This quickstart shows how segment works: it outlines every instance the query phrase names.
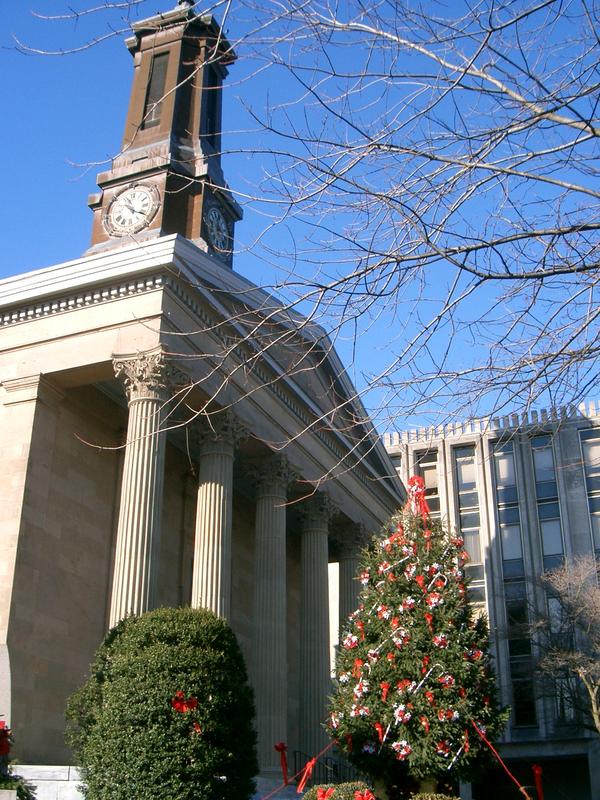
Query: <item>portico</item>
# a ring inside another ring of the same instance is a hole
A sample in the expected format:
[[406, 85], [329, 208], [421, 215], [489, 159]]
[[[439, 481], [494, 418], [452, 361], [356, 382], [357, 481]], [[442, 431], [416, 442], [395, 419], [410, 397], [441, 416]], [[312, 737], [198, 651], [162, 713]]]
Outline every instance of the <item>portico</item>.
[[[352, 422], [340, 407], [353, 394], [334, 351], [315, 351], [325, 334], [296, 316], [276, 312], [273, 299], [178, 235], [101, 253], [0, 282], [0, 349], [2, 457], [8, 479], [0, 483], [0, 546], [7, 555], [0, 583], [1, 654], [9, 676], [1, 686], [0, 711], [12, 721], [22, 762], [68, 764], [69, 755], [62, 741], [64, 701], [82, 679], [92, 654], [107, 629], [125, 615], [161, 605], [202, 605], [229, 619], [242, 645], [255, 691], [262, 774], [277, 775], [280, 758], [272, 747], [280, 741], [307, 753], [319, 748], [328, 680], [327, 565], [333, 551], [332, 524], [335, 528], [336, 560], [355, 557], [357, 527], [373, 532], [402, 499], [385, 453], [368, 432], [366, 417], [354, 399]], [[263, 312], [269, 316], [269, 334], [278, 326], [278, 349], [248, 335]], [[294, 371], [290, 354], [306, 348], [302, 370]], [[249, 322], [234, 310], [232, 298], [242, 298]], [[352, 580], [343, 579], [342, 595], [352, 594]], [[304, 367], [314, 357], [314, 370]]]

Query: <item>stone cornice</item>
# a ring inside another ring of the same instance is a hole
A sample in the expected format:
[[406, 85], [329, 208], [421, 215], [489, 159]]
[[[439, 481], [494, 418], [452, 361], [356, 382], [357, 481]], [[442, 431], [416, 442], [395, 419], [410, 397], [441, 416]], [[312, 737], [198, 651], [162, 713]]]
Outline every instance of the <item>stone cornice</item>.
[[[230, 349], [247, 338], [247, 332], [232, 319], [226, 332], [220, 324], [229, 314], [210, 287], [218, 286], [219, 290], [243, 298], [244, 303], [260, 312], [272, 315], [272, 321], [298, 332], [300, 323], [302, 336], [311, 341], [327, 339], [320, 326], [308, 325], [302, 316], [292, 311], [275, 312], [279, 301], [246, 279], [220, 264], [183, 237], [175, 235], [140, 244], [134, 244], [0, 281], [0, 326], [23, 323], [34, 319], [67, 312], [127, 297], [167, 288], [202, 321], [204, 325]], [[336, 459], [371, 491], [378, 481], [394, 505], [402, 502], [401, 489], [372, 466], [333, 423], [327, 430], [327, 419], [291, 376], [287, 375], [267, 352], [254, 370], [257, 378], [323, 443]], [[335, 350], [331, 349], [327, 357], [349, 397], [354, 395]], [[395, 476], [395, 471], [375, 432], [370, 430], [373, 446], [388, 476]], [[352, 404], [364, 420], [365, 433], [371, 426], [359, 400], [353, 396]], [[324, 430], [313, 423], [321, 418]]]

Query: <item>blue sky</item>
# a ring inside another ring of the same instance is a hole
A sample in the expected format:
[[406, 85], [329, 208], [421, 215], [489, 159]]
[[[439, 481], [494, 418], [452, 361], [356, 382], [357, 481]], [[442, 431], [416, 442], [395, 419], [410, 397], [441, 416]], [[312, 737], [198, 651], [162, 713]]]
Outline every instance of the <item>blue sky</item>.
[[[70, 6], [65, 0], [22, 0], [3, 7], [0, 37], [0, 73], [3, 79], [3, 124], [0, 128], [2, 154], [3, 238], [0, 278], [82, 256], [89, 244], [92, 223], [86, 197], [96, 191], [96, 173], [105, 169], [120, 147], [132, 76], [132, 59], [124, 44], [125, 30], [112, 36], [109, 26], [126, 28], [119, 12], [85, 16], [77, 20], [46, 21], [30, 13], [57, 14]], [[302, 221], [289, 217], [270, 231], [268, 239], [253, 245], [280, 206], [245, 202], [270, 170], [284, 187], [287, 174], [277, 175], [278, 159], [267, 151], [288, 147], [293, 152], [303, 152], [299, 141], [265, 134], [251, 112], [270, 118], [285, 134], [292, 124], [312, 133], [317, 143], [330, 133], [353, 136], [352, 125], [334, 132], [335, 114], [323, 113], [319, 103], [283, 68], [252, 58], [250, 45], [237, 47], [239, 59], [231, 68], [224, 99], [224, 140], [226, 177], [245, 209], [245, 218], [236, 230], [235, 270], [268, 289], [294, 271], [301, 276], [313, 269], [325, 279], [353, 266], [360, 255], [355, 242], [391, 247], [411, 234], [411, 203], [387, 215], [385, 203], [373, 210], [358, 196], [355, 216], [347, 209], [354, 196], [338, 185], [334, 189], [327, 213], [311, 231], [311, 205], [304, 203]], [[353, 379], [361, 388], [369, 382], [364, 373], [376, 374], [428, 320], [428, 314], [442, 302], [453, 277], [441, 262], [428, 271], [422, 300], [415, 302], [421, 288], [416, 280], [393, 295], [393, 304], [381, 314], [379, 305], [359, 317], [356, 329], [347, 324], [336, 343]], [[455, 348], [448, 367], [462, 369], [478, 358], [483, 341], [494, 346], [522, 299], [518, 294], [504, 306], [495, 305], [493, 289], [486, 287], [462, 307], [463, 319], [447, 320], [418, 355], [434, 368], [450, 340]], [[349, 119], [360, 127], [380, 124], [380, 117], [393, 121], [406, 113], [415, 83], [400, 81], [361, 83]], [[517, 209], [497, 205], [499, 195], [495, 185], [476, 195], [466, 213], [452, 216], [452, 225], [479, 236], [478, 226], [505, 225], [506, 215], [524, 213], [532, 196], [527, 185], [513, 186], [510, 190]], [[359, 181], [402, 195], [401, 175], [407, 159], [378, 171], [381, 162], [367, 160], [358, 163]], [[349, 72], [367, 57], [374, 71], [388, 65], [376, 46], [370, 53], [345, 40], [327, 50]], [[300, 41], [284, 55], [303, 64], [296, 76], [310, 83], [321, 78], [318, 48], [313, 52]], [[437, 410], [432, 402], [429, 415], [400, 421], [401, 426], [439, 421], [438, 411], [451, 416], [455, 402], [452, 385], [437, 385], [441, 392]], [[242, 7], [236, 4], [224, 28], [232, 42], [254, 22], [251, 2]], [[13, 35], [30, 47], [50, 51], [82, 47], [81, 53], [55, 56], [25, 55], [17, 50]], [[168, 9], [176, 0], [143, 0], [134, 20]], [[441, 108], [437, 136], [456, 112], [449, 99]], [[538, 56], [542, 74], [549, 69], [542, 58], [550, 58], [553, 67], [556, 46]], [[484, 104], [472, 108], [476, 125], [491, 112]], [[387, 395], [382, 387], [366, 401], [371, 410]], [[318, 143], [312, 153], [327, 152], [321, 165], [335, 164], [335, 144], [330, 152], [320, 151]], [[468, 325], [487, 306], [485, 325]], [[309, 187], [314, 175], [309, 167], [298, 175]], [[553, 36], [571, 30], [560, 17]], [[90, 0], [70, 0], [78, 10], [94, 4]], [[214, 15], [220, 20], [228, 2], [220, 0]], [[322, 92], [335, 97], [336, 82], [331, 80]], [[84, 47], [95, 36], [107, 36], [100, 45]], [[270, 0], [260, 0], [259, 6], [268, 18]], [[566, 282], [558, 286], [559, 299], [572, 287]], [[328, 221], [335, 233], [327, 250]], [[536, 326], [551, 312], [541, 307]], [[304, 262], [294, 259], [295, 247], [307, 257]], [[343, 236], [348, 232], [352, 245], [345, 249]], [[587, 199], [576, 212], [587, 213]], [[403, 127], [389, 129], [401, 137]], [[421, 71], [412, 56], [411, 69]], [[569, 61], [569, 43], [562, 58]], [[352, 148], [342, 158], [352, 159]]]

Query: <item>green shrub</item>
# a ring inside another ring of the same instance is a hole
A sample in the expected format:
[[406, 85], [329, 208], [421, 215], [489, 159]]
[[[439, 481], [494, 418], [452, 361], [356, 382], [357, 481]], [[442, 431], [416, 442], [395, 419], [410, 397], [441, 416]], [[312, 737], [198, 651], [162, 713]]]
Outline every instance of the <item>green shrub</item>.
[[453, 797], [445, 794], [435, 793], [431, 793], [428, 792], [424, 793], [419, 793], [412, 796], [411, 800], [460, 800], [460, 798]]
[[334, 793], [329, 800], [355, 800], [355, 791], [363, 793], [370, 788], [367, 784], [358, 781], [352, 782], [336, 784], [321, 784], [313, 787], [303, 796], [303, 800], [317, 800], [319, 789], [326, 790], [334, 787]]
[[253, 726], [254, 706], [241, 651], [228, 624], [205, 609], [158, 609], [142, 616], [126, 618], [107, 634], [93, 661], [87, 682], [69, 699], [67, 736], [82, 770], [85, 797], [90, 800], [196, 800], [201, 797], [213, 800], [243, 800], [253, 795], [257, 766]]

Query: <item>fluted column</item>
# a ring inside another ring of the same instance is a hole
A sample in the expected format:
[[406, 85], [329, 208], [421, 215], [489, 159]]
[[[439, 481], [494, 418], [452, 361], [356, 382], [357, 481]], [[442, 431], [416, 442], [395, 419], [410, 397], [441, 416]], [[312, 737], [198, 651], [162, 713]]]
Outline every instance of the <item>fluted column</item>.
[[302, 504], [301, 559], [301, 617], [300, 640], [300, 690], [302, 694], [300, 705], [300, 735], [302, 751], [312, 757], [326, 745], [327, 737], [322, 727], [326, 714], [327, 698], [331, 691], [329, 656], [329, 607], [328, 584], [328, 524], [333, 508], [327, 496], [317, 493]]
[[236, 439], [241, 432], [233, 414], [225, 411], [220, 415], [210, 417], [211, 428], [200, 431], [198, 493], [193, 566], [191, 606], [195, 608], [201, 607], [210, 609], [220, 616], [229, 619], [231, 610], [232, 508], [234, 451]]
[[358, 607], [358, 596], [361, 587], [358, 578], [361, 550], [367, 544], [367, 537], [364, 527], [359, 524], [351, 524], [346, 530], [339, 548], [339, 628], [340, 636], [346, 630], [348, 616]]
[[168, 396], [168, 381], [173, 370], [161, 350], [132, 357], [114, 359], [115, 374], [123, 379], [128, 397], [129, 414], [122, 480], [109, 622], [111, 627], [128, 615], [138, 615], [154, 607], [155, 601], [158, 553], [162, 507], [165, 433], [161, 426], [164, 405]]
[[257, 484], [255, 537], [252, 663], [252, 675], [257, 713], [258, 755], [261, 775], [280, 774], [278, 754], [273, 749], [276, 743], [287, 740], [287, 639], [286, 616], [286, 505], [288, 484], [291, 476], [286, 460], [278, 456], [271, 456], [261, 467], [256, 476]]

